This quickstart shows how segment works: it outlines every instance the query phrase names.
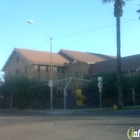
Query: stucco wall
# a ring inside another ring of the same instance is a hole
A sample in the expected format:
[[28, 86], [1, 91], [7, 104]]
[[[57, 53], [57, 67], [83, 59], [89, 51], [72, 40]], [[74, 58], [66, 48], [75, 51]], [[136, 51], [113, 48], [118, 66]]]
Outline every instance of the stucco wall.
[[[9, 61], [6, 67], [5, 71], [4, 71], [6, 76], [13, 75], [17, 74], [16, 73], [16, 70], [19, 69], [19, 74], [21, 74], [21, 73], [30, 76], [28, 77], [32, 77], [33, 65], [32, 65], [20, 56], [19, 54], [15, 53], [14, 53], [12, 57], [11, 56], [11, 60], [10, 58]], [[26, 71], [25, 73], [25, 69], [26, 67]]]
[[[89, 66], [88, 64], [83, 62], [84, 63], [80, 62], [76, 62], [78, 63], [70, 63], [67, 68], [66, 73], [66, 77], [73, 77], [83, 79], [84, 79], [84, 75], [87, 75], [88, 74]], [[73, 80], [73, 82], [71, 82], [68, 88], [71, 89], [75, 89], [83, 87], [86, 85], [86, 82], [79, 80], [75, 80], [77, 79]], [[76, 77], [75, 73], [77, 72], [79, 74], [77, 76], [79, 77]]]
[[[5, 75], [16, 75], [16, 70], [19, 69], [19, 74], [24, 74], [28, 76], [30, 78], [34, 78], [38, 80], [43, 81], [45, 84], [47, 81], [47, 77], [49, 80], [50, 76], [50, 66], [48, 66], [48, 71], [46, 71], [46, 66], [44, 65], [40, 65], [40, 71], [38, 71], [38, 69], [39, 65], [31, 64], [25, 59], [17, 53], [15, 51], [11, 57], [11, 58], [7, 64], [6, 68], [5, 69]], [[61, 65], [59, 73], [58, 71], [58, 66], [53, 66], [53, 71], [52, 73], [53, 77], [53, 81], [61, 80], [65, 78], [74, 77], [76, 72], [78, 73], [78, 77], [76, 78], [80, 78], [83, 79], [85, 74], [86, 75], [87, 75], [89, 70], [89, 65], [86, 63], [78, 61], [77, 61], [73, 63], [69, 63], [67, 66], [63, 66], [63, 70], [62, 72], [62, 67]], [[84, 87], [86, 84], [86, 82], [78, 80], [72, 80], [74, 81], [70, 83], [67, 89], [68, 90], [74, 90], [78, 88]], [[58, 88], [57, 89], [62, 94], [64, 87], [64, 82], [58, 82], [60, 83], [55, 83], [54, 86]], [[68, 81], [69, 80], [65, 81], [68, 82]], [[25, 70], [26, 68], [26, 72]]]

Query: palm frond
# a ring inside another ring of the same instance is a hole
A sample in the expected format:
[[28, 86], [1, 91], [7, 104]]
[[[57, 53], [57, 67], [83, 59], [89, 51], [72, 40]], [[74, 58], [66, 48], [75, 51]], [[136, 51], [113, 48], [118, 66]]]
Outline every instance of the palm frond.
[[125, 4], [125, 1], [122, 0], [122, 6], [126, 5]]
[[[140, 9], [136, 11], [136, 12], [140, 14]], [[140, 20], [140, 17], [139, 18]]]
[[112, 1], [116, 1], [114, 0], [102, 0], [103, 3], [111, 2]]
[[138, 12], [139, 13], [140, 13], [140, 9], [136, 11]]
[[[118, 1], [116, 0], [102, 0], [103, 3], [112, 2], [110, 1], [114, 2], [112, 1]], [[124, 4], [125, 6], [125, 1], [124, 0], [120, 0], [123, 6]]]

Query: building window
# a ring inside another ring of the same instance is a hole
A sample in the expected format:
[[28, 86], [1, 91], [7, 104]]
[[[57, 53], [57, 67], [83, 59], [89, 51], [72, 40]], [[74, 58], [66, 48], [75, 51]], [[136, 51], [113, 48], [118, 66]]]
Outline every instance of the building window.
[[62, 73], [64, 73], [64, 67], [62, 67]]
[[40, 72], [40, 65], [38, 65], [38, 72]]
[[75, 72], [75, 78], [79, 78], [79, 72]]
[[25, 67], [25, 73], [27, 73], [27, 67]]
[[19, 69], [16, 69], [15, 74], [18, 75], [19, 75]]
[[64, 73], [64, 67], [62, 67], [58, 66], [57, 69], [58, 73], [62, 73], [60, 72]]
[[60, 73], [60, 67], [59, 66], [57, 67], [58, 73]]
[[46, 72], [50, 71], [49, 70], [47, 65], [46, 68]]
[[19, 56], [16, 56], [16, 61], [18, 64], [19, 60]]

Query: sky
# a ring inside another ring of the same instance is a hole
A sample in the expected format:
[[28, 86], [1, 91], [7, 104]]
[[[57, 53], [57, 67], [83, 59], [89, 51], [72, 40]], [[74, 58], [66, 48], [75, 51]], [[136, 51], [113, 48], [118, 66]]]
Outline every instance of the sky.
[[[46, 51], [50, 51], [49, 37], [53, 38], [52, 43], [52, 51], [57, 52], [61, 49], [73, 50], [76, 51], [89, 52], [116, 56], [116, 20], [113, 14], [114, 6], [114, 2], [104, 4], [101, 0], [0, 0], [0, 51], [0, 71], [12, 52], [14, 48], [22, 48], [26, 49]], [[140, 0], [132, 0], [128, 1], [124, 1], [127, 2], [123, 8], [123, 15], [121, 18], [121, 56], [127, 56], [132, 55], [139, 54], [140, 40], [140, 24], [139, 15], [136, 10], [140, 9]], [[33, 20], [36, 24], [29, 24], [28, 20]], [[43, 31], [43, 32], [36, 26], [37, 24]]]

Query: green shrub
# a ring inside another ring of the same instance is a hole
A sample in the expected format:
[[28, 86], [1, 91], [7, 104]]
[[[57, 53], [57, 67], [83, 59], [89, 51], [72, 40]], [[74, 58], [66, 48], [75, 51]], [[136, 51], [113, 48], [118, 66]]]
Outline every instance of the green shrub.
[[[105, 107], [110, 107], [117, 103], [118, 102], [117, 97], [118, 99], [117, 90], [117, 73], [112, 71], [113, 72], [108, 72], [99, 74], [99, 75], [92, 78], [91, 83], [89, 83], [86, 89], [87, 97], [95, 97], [93, 96], [99, 97], [98, 81], [97, 80], [98, 77], [102, 77], [103, 81], [102, 96], [102, 105]], [[132, 88], [133, 89], [135, 90], [136, 101], [136, 105], [139, 105], [140, 103], [140, 99], [136, 97], [140, 97], [140, 72], [135, 72], [137, 73], [123, 73], [122, 80], [122, 87], [123, 95], [124, 105], [127, 106], [135, 104], [133, 102]], [[99, 103], [99, 100], [98, 101]]]
[[49, 90], [50, 90], [48, 86], [43, 86], [43, 83], [41, 82], [39, 82], [34, 79], [30, 79], [27, 77], [23, 75], [19, 75], [21, 76], [17, 76], [5, 77], [5, 80], [1, 87], [1, 90], [5, 91], [4, 92], [9, 94], [9, 97], [13, 96], [13, 106], [20, 109], [25, 109], [30, 107], [34, 108], [38, 108], [39, 106], [40, 105], [46, 107], [46, 103], [49, 97], [50, 97]]

